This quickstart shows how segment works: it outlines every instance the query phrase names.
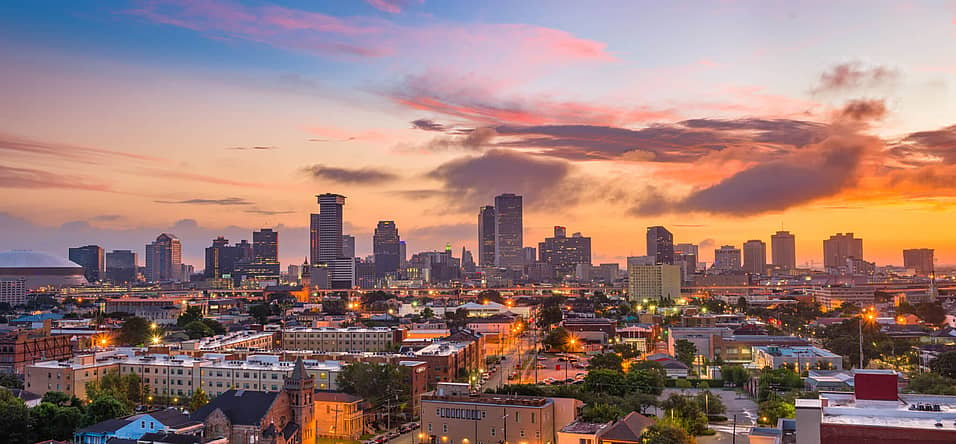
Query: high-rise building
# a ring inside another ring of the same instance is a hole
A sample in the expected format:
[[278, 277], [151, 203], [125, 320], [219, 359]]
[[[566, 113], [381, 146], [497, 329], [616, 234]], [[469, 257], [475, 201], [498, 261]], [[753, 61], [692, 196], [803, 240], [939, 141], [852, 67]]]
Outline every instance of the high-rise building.
[[549, 264], [559, 280], [574, 275], [578, 264], [591, 264], [591, 238], [583, 237], [580, 233], [576, 233], [570, 237], [566, 237], [566, 231], [565, 227], [555, 226], [554, 231], [554, 237], [547, 238], [538, 245], [539, 261]]
[[647, 228], [646, 239], [646, 247], [647, 255], [655, 258], [655, 264], [674, 264], [674, 246], [672, 233], [662, 226], [653, 226]]
[[342, 256], [355, 258], [355, 237], [351, 235], [346, 234], [342, 236], [342, 241], [343, 249]]
[[748, 273], [761, 275], [766, 274], [767, 263], [766, 262], [766, 245], [763, 241], [757, 240], [748, 240], [743, 245], [743, 270]]
[[478, 219], [478, 265], [484, 267], [495, 266], [495, 247], [496, 239], [495, 226], [496, 212], [494, 206], [485, 206], [480, 208]]
[[718, 272], [732, 272], [741, 270], [741, 250], [731, 245], [725, 245], [715, 250], [713, 269]]
[[269, 260], [278, 262], [279, 241], [278, 236], [279, 233], [270, 229], [264, 228], [253, 232], [253, 260]]
[[279, 233], [270, 229], [263, 229], [253, 232], [253, 257], [250, 259], [245, 259], [237, 262], [235, 269], [235, 280], [240, 283], [242, 279], [269, 280], [273, 280], [278, 282], [280, 278], [281, 265], [278, 260], [278, 254], [279, 242], [278, 237]]
[[537, 249], [534, 247], [523, 247], [522, 252], [523, 258], [525, 265], [530, 264], [536, 262], [538, 258], [537, 255]]
[[613, 283], [619, 276], [619, 268], [620, 268], [618, 263], [603, 263], [598, 266], [595, 272], [596, 276], [594, 277], [608, 284]]
[[83, 247], [69, 248], [68, 254], [69, 260], [83, 267], [85, 277], [89, 283], [105, 280], [105, 264], [104, 249], [97, 245], [88, 245]]
[[218, 279], [233, 272], [236, 261], [236, 254], [239, 250], [235, 247], [230, 247], [226, 238], [219, 236], [212, 241], [212, 245], [205, 248], [205, 265], [203, 270], [204, 278], [209, 279]]
[[399, 241], [399, 262], [400, 268], [404, 268], [407, 264], [407, 246], [405, 241]]
[[522, 196], [508, 193], [495, 196], [495, 265], [513, 269], [522, 269], [524, 264], [523, 253], [523, 209]]
[[646, 299], [655, 300], [679, 298], [681, 289], [681, 271], [680, 266], [667, 264], [641, 265], [632, 264], [628, 265], [628, 299], [633, 302], [642, 301]]
[[154, 242], [146, 245], [146, 279], [152, 282], [173, 281], [180, 281], [183, 279], [182, 275], [182, 246], [180, 241], [176, 236], [167, 233], [163, 233], [158, 236]]
[[400, 234], [394, 221], [379, 221], [373, 235], [373, 253], [375, 257], [375, 261], [376, 277], [382, 278], [389, 274], [393, 274], [398, 271], [400, 264]]
[[771, 238], [771, 244], [772, 264], [776, 267], [785, 270], [790, 270], [796, 268], [795, 241], [795, 236], [787, 231], [777, 231]]
[[333, 289], [347, 289], [352, 288], [354, 281], [355, 263], [354, 258], [342, 256], [343, 250], [342, 242], [343, 218], [343, 209], [345, 202], [345, 196], [327, 193], [316, 196], [320, 209], [320, 214], [311, 214], [310, 223], [310, 244], [313, 256], [312, 261], [313, 265], [326, 265], [329, 273], [329, 287]]
[[827, 268], [837, 268], [846, 266], [848, 257], [863, 260], [863, 240], [859, 238], [855, 238], [853, 233], [850, 232], [846, 233], [838, 233], [823, 241], [824, 257], [824, 266]]
[[119, 284], [135, 282], [137, 279], [138, 266], [137, 253], [129, 250], [115, 250], [105, 254], [106, 274], [108, 279], [115, 284]]
[[697, 245], [688, 243], [682, 243], [674, 245], [674, 264], [680, 266], [682, 270], [683, 281], [688, 281], [692, 280], [692, 275], [696, 274], [699, 255], [699, 249]]
[[907, 249], [903, 250], [903, 255], [904, 267], [914, 269], [917, 275], [924, 276], [928, 276], [934, 273], [934, 250], [927, 248], [920, 248], [916, 249]]
[[699, 258], [699, 249], [698, 245], [689, 243], [679, 243], [674, 246], [674, 250], [675, 254], [692, 255]]
[[465, 272], [472, 272], [476, 271], [476, 265], [472, 253], [463, 246], [461, 259], [462, 269]]

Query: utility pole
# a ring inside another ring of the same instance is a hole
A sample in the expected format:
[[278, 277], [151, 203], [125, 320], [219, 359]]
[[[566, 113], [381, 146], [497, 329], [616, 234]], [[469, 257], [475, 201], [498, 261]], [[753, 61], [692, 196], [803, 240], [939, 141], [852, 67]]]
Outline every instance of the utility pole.
[[735, 444], [736, 442], [736, 414], [734, 414], [733, 417], [732, 440], [732, 444]]

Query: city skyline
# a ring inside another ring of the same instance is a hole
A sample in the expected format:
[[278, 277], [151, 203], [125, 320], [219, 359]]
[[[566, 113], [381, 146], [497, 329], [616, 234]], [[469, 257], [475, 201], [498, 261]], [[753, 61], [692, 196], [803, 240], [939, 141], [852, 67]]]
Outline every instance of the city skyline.
[[[0, 108], [0, 188], [8, 191], [0, 217], [3, 249], [34, 249], [66, 256], [68, 248], [92, 244], [144, 254], [143, 245], [166, 231], [182, 239], [183, 262], [199, 266], [212, 239], [221, 235], [236, 243], [263, 226], [282, 232], [281, 263], [296, 264], [309, 255], [307, 214], [315, 211], [313, 195], [327, 191], [350, 196], [342, 232], [356, 237], [358, 256], [370, 254], [372, 232], [378, 220], [395, 220], [411, 252], [442, 249], [446, 241], [477, 254], [475, 211], [503, 192], [524, 195], [523, 246], [533, 246], [550, 235], [554, 225], [571, 226], [592, 238], [593, 263], [619, 262], [645, 251], [644, 227], [667, 226], [676, 242], [699, 244], [702, 261], [712, 262], [713, 249], [757, 238], [765, 243], [781, 228], [796, 235], [796, 264], [823, 263], [822, 241], [835, 233], [851, 232], [865, 240], [866, 261], [903, 265], [903, 249], [931, 248], [939, 266], [956, 265], [956, 241], [946, 223], [954, 216], [953, 154], [956, 54], [911, 49], [945, 47], [956, 39], [956, 10], [941, 3], [867, 2], [865, 22], [854, 4], [828, 5], [826, 18], [810, 12], [817, 3], [640, 5], [610, 2], [603, 9], [559, 1], [544, 15], [540, 8], [493, 1], [474, 8], [429, 1], [407, 2], [383, 12], [369, 3], [261, 2], [219, 1], [200, 4], [162, 0], [40, 6], [28, 3], [0, 5], [0, 55], [11, 62], [0, 78], [0, 93], [9, 99]], [[689, 25], [695, 33], [673, 32]]]

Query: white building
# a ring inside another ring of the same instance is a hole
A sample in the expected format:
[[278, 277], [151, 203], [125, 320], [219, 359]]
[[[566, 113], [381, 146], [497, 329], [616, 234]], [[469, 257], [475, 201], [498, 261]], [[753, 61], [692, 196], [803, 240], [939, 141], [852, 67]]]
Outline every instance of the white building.
[[644, 299], [658, 300], [666, 298], [676, 299], [680, 297], [681, 289], [681, 267], [677, 265], [639, 265], [629, 264], [628, 269], [628, 298], [632, 301], [640, 301]]

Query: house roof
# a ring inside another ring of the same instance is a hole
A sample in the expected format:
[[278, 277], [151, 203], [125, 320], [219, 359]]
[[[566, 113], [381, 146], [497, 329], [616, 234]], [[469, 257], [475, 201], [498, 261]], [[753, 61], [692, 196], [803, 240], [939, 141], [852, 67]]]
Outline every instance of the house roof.
[[316, 390], [313, 399], [317, 401], [329, 402], [352, 403], [362, 401], [362, 397], [350, 394], [339, 392], [329, 392]]
[[230, 389], [190, 415], [191, 420], [203, 421], [217, 409], [222, 411], [233, 424], [246, 425], [254, 425], [259, 423], [268, 412], [275, 400], [282, 392], [271, 392], [253, 391]]
[[146, 433], [137, 441], [138, 443], [167, 444], [201, 444], [203, 441], [203, 437], [195, 435], [172, 434], [162, 433]]
[[131, 416], [126, 418], [115, 418], [100, 422], [80, 429], [75, 432], [78, 434], [83, 434], [90, 433], [94, 434], [99, 433], [110, 433], [118, 430], [133, 421]]
[[623, 442], [630, 442], [641, 443], [641, 436], [646, 428], [654, 424], [655, 420], [636, 412], [632, 412], [611, 426], [601, 436], [601, 440], [605, 440]]
[[194, 424], [197, 422], [191, 419], [188, 415], [184, 414], [176, 408], [166, 408], [168, 409], [151, 412], [147, 414], [167, 427], [172, 428], [179, 428], [186, 425]]

